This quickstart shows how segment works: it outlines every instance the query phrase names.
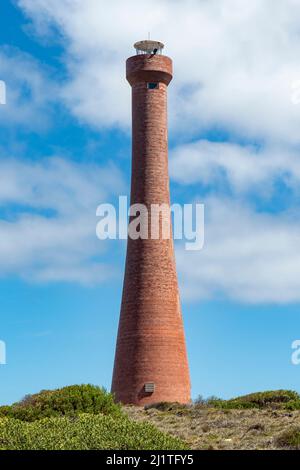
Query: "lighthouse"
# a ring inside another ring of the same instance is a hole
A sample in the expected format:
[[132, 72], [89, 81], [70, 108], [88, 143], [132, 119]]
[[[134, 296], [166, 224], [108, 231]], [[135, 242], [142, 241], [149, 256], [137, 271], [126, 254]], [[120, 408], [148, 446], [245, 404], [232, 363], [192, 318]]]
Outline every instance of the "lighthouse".
[[[165, 238], [160, 229], [157, 237], [128, 237], [126, 262], [121, 309], [115, 357], [112, 385], [112, 390], [117, 401], [127, 404], [143, 405], [162, 401], [185, 403], [190, 402], [190, 381], [183, 323], [180, 301], [172, 235]], [[152, 223], [151, 207], [166, 206], [169, 214], [162, 211], [160, 215], [160, 227], [163, 223], [163, 218], [170, 215], [170, 200], [168, 158], [167, 90], [173, 76], [172, 60], [163, 54], [164, 45], [160, 42], [147, 40], [135, 43], [136, 54], [128, 59], [126, 65], [126, 77], [132, 89], [132, 164], [131, 187], [131, 205], [142, 204], [149, 210], [148, 227]]]

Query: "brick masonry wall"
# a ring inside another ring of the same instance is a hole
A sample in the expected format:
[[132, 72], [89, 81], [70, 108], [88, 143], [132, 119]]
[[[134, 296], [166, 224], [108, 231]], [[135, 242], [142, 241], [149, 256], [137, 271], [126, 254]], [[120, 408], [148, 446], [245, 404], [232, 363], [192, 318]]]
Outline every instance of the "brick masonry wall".
[[[116, 350], [112, 389], [118, 401], [140, 405], [162, 401], [168, 401], [185, 403], [190, 401], [190, 381], [179, 295], [172, 237], [165, 241], [160, 234], [159, 240], [128, 240], [126, 263], [121, 312]], [[141, 203], [150, 208], [151, 204], [170, 204], [168, 160], [167, 109], [167, 87], [172, 78], [172, 60], [165, 56], [140, 55], [129, 58], [127, 62], [127, 78], [132, 87], [132, 163], [131, 204]], [[154, 382], [156, 391], [150, 395], [145, 392], [146, 382]], [[147, 89], [147, 82], [159, 82], [159, 89]], [[152, 221], [149, 215], [149, 228]]]

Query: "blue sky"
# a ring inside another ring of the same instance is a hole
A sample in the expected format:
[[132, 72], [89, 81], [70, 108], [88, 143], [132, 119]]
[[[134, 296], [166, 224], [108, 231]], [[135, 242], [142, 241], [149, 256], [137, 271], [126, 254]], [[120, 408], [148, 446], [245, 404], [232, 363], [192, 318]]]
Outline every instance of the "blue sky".
[[[125, 260], [125, 243], [114, 241], [100, 242], [95, 235], [97, 206], [102, 202], [115, 202], [120, 194], [128, 194], [130, 171], [130, 89], [125, 79], [125, 59], [135, 52], [131, 45], [148, 34], [166, 43], [166, 53], [174, 59], [174, 80], [170, 86], [169, 112], [170, 122], [170, 167], [172, 200], [179, 203], [202, 202], [206, 208], [205, 248], [199, 252], [186, 252], [180, 243], [175, 246], [191, 373], [193, 395], [230, 397], [258, 390], [289, 388], [300, 391], [300, 368], [291, 364], [292, 342], [300, 336], [300, 282], [299, 143], [300, 107], [292, 96], [300, 76], [299, 58], [300, 46], [299, 25], [300, 13], [292, 0], [287, 0], [283, 8], [280, 2], [228, 0], [230, 9], [221, 0], [176, 2], [169, 0], [155, 0], [148, 5], [133, 0], [109, 2], [92, 0], [2, 0], [0, 7], [0, 78], [7, 84], [7, 105], [0, 107], [0, 339], [7, 343], [7, 365], [0, 366], [1, 404], [10, 403], [38, 390], [76, 383], [93, 383], [110, 387]], [[270, 7], [273, 21], [268, 23]]]

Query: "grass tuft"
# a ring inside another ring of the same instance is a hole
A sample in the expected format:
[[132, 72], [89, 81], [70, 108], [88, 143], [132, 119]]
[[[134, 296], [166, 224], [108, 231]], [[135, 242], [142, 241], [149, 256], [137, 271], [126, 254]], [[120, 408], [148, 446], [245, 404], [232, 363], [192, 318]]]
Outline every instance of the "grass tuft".
[[276, 442], [277, 446], [281, 448], [286, 448], [292, 450], [300, 450], [300, 427], [292, 427], [286, 430], [277, 437]]

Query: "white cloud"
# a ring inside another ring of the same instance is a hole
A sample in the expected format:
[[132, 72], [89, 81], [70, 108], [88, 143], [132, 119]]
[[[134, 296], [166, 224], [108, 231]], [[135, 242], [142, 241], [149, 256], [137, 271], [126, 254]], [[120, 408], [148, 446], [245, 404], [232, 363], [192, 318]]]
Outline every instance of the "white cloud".
[[185, 299], [196, 300], [224, 296], [231, 299], [251, 303], [262, 303], [266, 302], [275, 303], [300, 302], [300, 218], [294, 214], [285, 214], [280, 217], [270, 214], [260, 214], [253, 212], [250, 208], [231, 201], [210, 199], [206, 203], [205, 245], [202, 251], [192, 253], [184, 250], [181, 246], [177, 250], [177, 262], [180, 275], [183, 295]]
[[1, 186], [0, 195], [0, 212], [4, 211], [0, 223], [0, 275], [4, 276], [12, 274], [34, 281], [67, 281], [88, 284], [97, 283], [109, 278], [114, 272], [114, 268], [105, 264], [102, 258], [104, 247], [96, 237], [96, 207], [102, 202], [107, 202], [122, 190], [123, 186], [122, 178], [118, 170], [111, 164], [102, 169], [96, 165], [80, 164], [65, 161], [59, 158], [52, 158], [35, 163], [21, 162], [16, 160], [0, 161]]
[[274, 182], [279, 180], [284, 181], [286, 185], [296, 191], [299, 186], [300, 178], [300, 161], [298, 152], [287, 147], [283, 148], [267, 147], [244, 146], [226, 142], [221, 143], [204, 140], [176, 147], [171, 156], [170, 163], [170, 173], [173, 179], [182, 184], [192, 184], [200, 182], [207, 186], [211, 184], [217, 187], [218, 183], [223, 184], [227, 182], [234, 193], [238, 194], [252, 191], [260, 195], [266, 194], [271, 196]]
[[[274, 179], [283, 177], [294, 189], [299, 185], [300, 173], [296, 148], [300, 141], [300, 107], [292, 103], [291, 84], [300, 78], [299, 2], [295, 0], [226, 0], [154, 0], [150, 2], [89, 0], [18, 0], [18, 4], [33, 22], [40, 37], [54, 37], [52, 27], [63, 46], [68, 78], [61, 86], [60, 95], [75, 116], [93, 126], [130, 128], [130, 88], [125, 79], [125, 59], [134, 52], [131, 45], [151, 32], [151, 36], [167, 43], [166, 53], [174, 59], [174, 80], [170, 88], [170, 119], [173, 134], [186, 141], [193, 135], [199, 137], [209, 130], [230, 134], [231, 140], [261, 142], [259, 150], [253, 145], [245, 147], [229, 143], [213, 143], [202, 140], [179, 148], [172, 153], [171, 172], [174, 179], [184, 184], [196, 183], [215, 184], [223, 175], [236, 193], [255, 188], [271, 190]], [[178, 249], [178, 267], [185, 297], [191, 300], [221, 295], [247, 302], [285, 302], [300, 301], [300, 221], [290, 215], [261, 214], [231, 201], [208, 200], [207, 204], [206, 243], [204, 250], [196, 254]], [[75, 280], [88, 283], [102, 276], [102, 271], [90, 261], [96, 252], [93, 245], [89, 218], [72, 216], [79, 206], [82, 215], [94, 199], [98, 187], [87, 167], [83, 172], [89, 176], [82, 182], [76, 169], [69, 183], [61, 174], [69, 175], [60, 168], [61, 162], [52, 170], [43, 163], [32, 171], [35, 184], [26, 184], [32, 169], [23, 169], [25, 184], [7, 173], [0, 191], [0, 201], [24, 201], [34, 209], [36, 189], [41, 192], [39, 207], [54, 209], [59, 215], [51, 219], [27, 213], [15, 221], [0, 223], [0, 264], [3, 273], [22, 269], [27, 278], [50, 280]], [[88, 199], [82, 204], [82, 195]], [[49, 193], [53, 199], [49, 206]], [[59, 183], [55, 186], [56, 175]]]
[[177, 132], [185, 133], [202, 131], [208, 128], [221, 128], [249, 137], [287, 142], [299, 143], [300, 108], [291, 103], [291, 83], [300, 78], [300, 38], [298, 31], [300, 16], [299, 3], [294, 0], [251, 0], [213, 0], [195, 1], [154, 0], [149, 2], [115, 0], [111, 2], [95, 0], [19, 0], [18, 4], [33, 21], [39, 34], [43, 36], [54, 26], [61, 34], [61, 41], [65, 49], [65, 58], [69, 72], [69, 79], [64, 88], [64, 96], [70, 108], [79, 118], [97, 126], [112, 126], [117, 125], [127, 128], [129, 123], [129, 87], [125, 81], [125, 58], [134, 52], [131, 45], [151, 32], [152, 37], [163, 40], [167, 46], [166, 52], [174, 58], [175, 79], [171, 88], [171, 121], [176, 127]]
[[50, 123], [53, 110], [51, 106], [58, 98], [58, 91], [57, 87], [47, 75], [47, 69], [42, 67], [40, 63], [34, 59], [30, 55], [10, 47], [2, 46], [0, 49], [0, 78], [6, 83], [6, 104], [0, 107], [0, 123], [2, 127], [11, 126], [23, 126], [30, 130], [38, 131], [46, 129]]

